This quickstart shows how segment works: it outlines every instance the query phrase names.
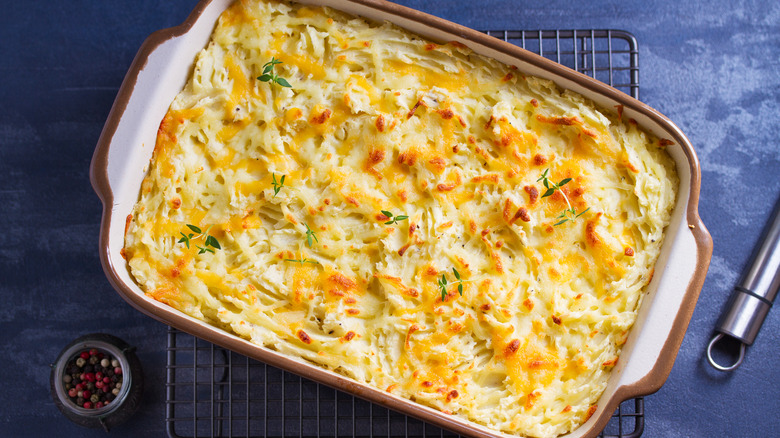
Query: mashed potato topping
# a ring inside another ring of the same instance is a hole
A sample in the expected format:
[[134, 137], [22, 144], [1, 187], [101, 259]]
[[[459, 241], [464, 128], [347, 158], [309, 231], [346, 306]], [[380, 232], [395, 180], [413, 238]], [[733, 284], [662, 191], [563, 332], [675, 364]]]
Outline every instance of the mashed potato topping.
[[[132, 274], [148, 296], [252, 342], [499, 431], [545, 438], [572, 431], [592, 414], [631, 327], [658, 254], [675, 199], [677, 176], [662, 141], [640, 130], [634, 122], [600, 110], [583, 97], [479, 55], [458, 43], [434, 44], [389, 24], [368, 22], [333, 10], [271, 1], [239, 1], [222, 14], [209, 44], [197, 57], [192, 75], [160, 124], [153, 159], [127, 227], [125, 253]], [[291, 88], [257, 80], [270, 60], [280, 60], [271, 72], [290, 82]], [[548, 169], [549, 184], [571, 179], [550, 195], [540, 176]]]

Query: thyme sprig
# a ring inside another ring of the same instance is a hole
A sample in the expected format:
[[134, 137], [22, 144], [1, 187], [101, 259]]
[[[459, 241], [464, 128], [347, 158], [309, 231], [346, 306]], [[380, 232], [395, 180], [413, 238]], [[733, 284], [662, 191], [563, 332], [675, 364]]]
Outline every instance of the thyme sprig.
[[316, 241], [318, 244], [318, 240], [314, 231], [309, 228], [308, 224], [304, 223], [305, 226], [307, 230], [306, 233], [307, 245], [311, 248], [313, 244], [313, 241]]
[[272, 182], [274, 193], [274, 199], [278, 194], [279, 192], [284, 186], [285, 179], [286, 175], [282, 175], [280, 180], [278, 183], [275, 174], [276, 173], [272, 174], [273, 178], [273, 182]]
[[443, 273], [442, 276], [438, 281], [438, 287], [440, 288], [441, 292], [441, 297], [443, 303], [446, 300], [447, 292], [446, 288], [447, 284], [447, 280], [445, 275]]
[[458, 281], [458, 289], [460, 296], [463, 296], [463, 281], [460, 276], [459, 272], [454, 268], [453, 267], [453, 271], [455, 276]]
[[319, 264], [320, 263], [314, 260], [309, 260], [304, 257], [300, 258], [302, 259], [285, 259], [285, 261], [297, 263], [299, 263], [302, 265], [305, 263], [315, 264]]
[[281, 86], [290, 88], [291, 86], [287, 80], [278, 76], [274, 71], [274, 67], [282, 63], [283, 62], [278, 60], [272, 56], [272, 60], [268, 62], [263, 65], [263, 70], [262, 75], [256, 78], [263, 82], [275, 83]]
[[381, 210], [381, 213], [388, 218], [388, 221], [383, 224], [388, 225], [397, 224], [399, 220], [400, 221], [407, 220], [409, 216], [405, 215], [401, 215], [395, 216], [390, 212], [385, 210]]
[[180, 232], [181, 237], [177, 243], [184, 243], [189, 250], [192, 241], [205, 236], [204, 246], [201, 246], [193, 242], [194, 246], [199, 249], [198, 254], [203, 254], [206, 252], [215, 253], [214, 249], [222, 249], [217, 239], [208, 233], [211, 227], [208, 228], [204, 234], [200, 227], [190, 224], [185, 225], [193, 232], [187, 234]]
[[564, 210], [561, 214], [556, 217], [556, 219], [561, 219], [553, 225], [557, 226], [560, 225], [570, 220], [574, 220], [590, 210], [590, 207], [578, 213], [574, 207], [573, 208], [568, 197], [561, 187], [570, 182], [572, 178], [563, 178], [560, 182], [556, 183], [550, 180], [548, 176], [550, 168], [547, 168], [540, 176], [537, 182], [541, 181], [547, 190], [545, 192], [540, 198], [544, 198], [553, 195], [556, 191], [560, 191], [563, 196], [568, 208]]
[[[441, 292], [442, 302], [446, 301], [447, 293], [447, 287], [448, 281], [444, 272], [441, 277], [437, 283], [439, 288]], [[458, 282], [458, 289], [460, 296], [463, 296], [463, 281], [458, 271], [453, 267], [453, 272], [457, 282]]]

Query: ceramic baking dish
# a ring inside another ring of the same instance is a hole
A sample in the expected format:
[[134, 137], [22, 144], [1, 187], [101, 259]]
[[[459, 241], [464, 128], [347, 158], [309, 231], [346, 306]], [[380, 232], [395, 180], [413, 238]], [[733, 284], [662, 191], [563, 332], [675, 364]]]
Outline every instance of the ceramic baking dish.
[[[554, 80], [559, 86], [578, 92], [607, 110], [623, 104], [623, 117], [633, 118], [645, 129], [674, 142], [667, 148], [676, 164], [680, 180], [678, 197], [662, 250], [636, 322], [594, 415], [568, 437], [590, 437], [599, 434], [621, 401], [657, 391], [668, 376], [695, 306], [711, 257], [712, 241], [697, 212], [701, 177], [698, 160], [688, 139], [671, 121], [650, 107], [598, 81], [510, 44], [478, 32], [426, 14], [381, 0], [308, 0], [300, 2], [324, 5], [373, 20], [386, 20], [431, 40], [440, 42], [459, 41], [479, 53], [516, 67], [524, 73]], [[207, 43], [219, 15], [234, 0], [202, 0], [182, 26], [155, 32], [142, 45], [124, 80], [96, 148], [91, 165], [91, 181], [104, 206], [100, 234], [100, 256], [107, 277], [121, 296], [139, 310], [160, 321], [234, 351], [465, 435], [483, 437], [508, 436], [360, 383], [314, 365], [256, 345], [184, 314], [146, 296], [132, 278], [120, 252], [123, 247], [126, 220], [139, 196], [140, 186], [153, 151], [158, 127], [170, 104], [187, 81], [195, 56]]]

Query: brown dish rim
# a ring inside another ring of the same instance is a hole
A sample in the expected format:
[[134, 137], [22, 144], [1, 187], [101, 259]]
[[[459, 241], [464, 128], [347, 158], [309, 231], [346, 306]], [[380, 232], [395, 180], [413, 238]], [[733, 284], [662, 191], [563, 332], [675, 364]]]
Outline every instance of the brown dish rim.
[[[509, 436], [500, 432], [490, 432], [483, 426], [450, 416], [408, 400], [403, 400], [377, 389], [368, 389], [365, 385], [323, 369], [248, 343], [229, 334], [207, 329], [201, 324], [170, 310], [151, 308], [144, 298], [130, 289], [119, 276], [110, 256], [108, 238], [114, 199], [108, 176], [108, 154], [115, 133], [135, 87], [140, 72], [144, 69], [151, 53], [164, 42], [187, 33], [213, 0], [201, 0], [181, 25], [156, 31], [145, 40], [135, 57], [124, 79], [97, 144], [90, 167], [90, 178], [93, 188], [103, 203], [103, 209], [100, 230], [100, 257], [103, 268], [111, 284], [121, 297], [138, 310], [153, 318], [218, 345], [398, 411], [412, 415], [439, 426], [463, 434], [480, 437]], [[673, 134], [673, 140], [685, 154], [691, 175], [685, 221], [693, 236], [696, 246], [696, 266], [673, 321], [670, 335], [666, 340], [654, 365], [646, 375], [634, 383], [618, 387], [606, 402], [600, 415], [582, 432], [583, 436], [596, 436], [607, 424], [612, 414], [622, 401], [638, 396], [651, 394], [661, 388], [670, 372], [689, 323], [706, 275], [713, 249], [712, 240], [698, 213], [701, 173], [698, 159], [688, 139], [670, 120], [651, 107], [599, 81], [509, 43], [432, 15], [382, 0], [342, 0], [357, 5], [364, 6], [458, 36], [536, 66], [613, 100], [647, 117]]]

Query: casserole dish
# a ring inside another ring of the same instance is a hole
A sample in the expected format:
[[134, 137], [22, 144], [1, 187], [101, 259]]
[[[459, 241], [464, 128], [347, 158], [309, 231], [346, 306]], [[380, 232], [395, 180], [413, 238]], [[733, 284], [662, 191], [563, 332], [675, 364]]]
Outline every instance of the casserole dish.
[[[681, 178], [680, 193], [668, 231], [669, 236], [656, 266], [657, 275], [648, 289], [648, 304], [641, 309], [637, 326], [624, 350], [624, 358], [615, 370], [590, 426], [579, 428], [573, 435], [577, 436], [598, 431], [599, 420], [603, 423], [619, 401], [638, 391], [653, 391], [667, 374], [702, 282], [709, 251], [709, 239], [696, 214], [696, 196], [698, 189], [698, 170], [692, 149], [677, 128], [650, 109], [600, 84], [475, 32], [386, 3], [364, 2], [325, 2], [326, 5], [374, 20], [387, 20], [434, 41], [456, 41], [466, 44], [479, 53], [519, 67], [522, 72], [552, 80], [589, 98], [602, 107], [621, 106], [646, 129], [676, 145], [669, 148]], [[185, 25], [153, 36], [142, 49], [123, 86], [98, 147], [93, 164], [93, 181], [105, 204], [102, 259], [111, 279], [125, 298], [137, 307], [161, 320], [229, 348], [425, 419], [454, 430], [474, 435], [495, 435], [478, 426], [446, 416], [312, 366], [261, 348], [194, 320], [146, 298], [127, 273], [120, 251], [123, 244], [124, 219], [135, 201], [148, 158], [151, 154], [152, 135], [173, 96], [183, 85], [190, 69], [176, 69], [170, 65], [189, 65], [195, 53], [206, 44], [216, 18], [229, 2], [202, 3]], [[685, 291], [680, 282], [689, 284]], [[643, 327], [653, 327], [652, 334]]]

